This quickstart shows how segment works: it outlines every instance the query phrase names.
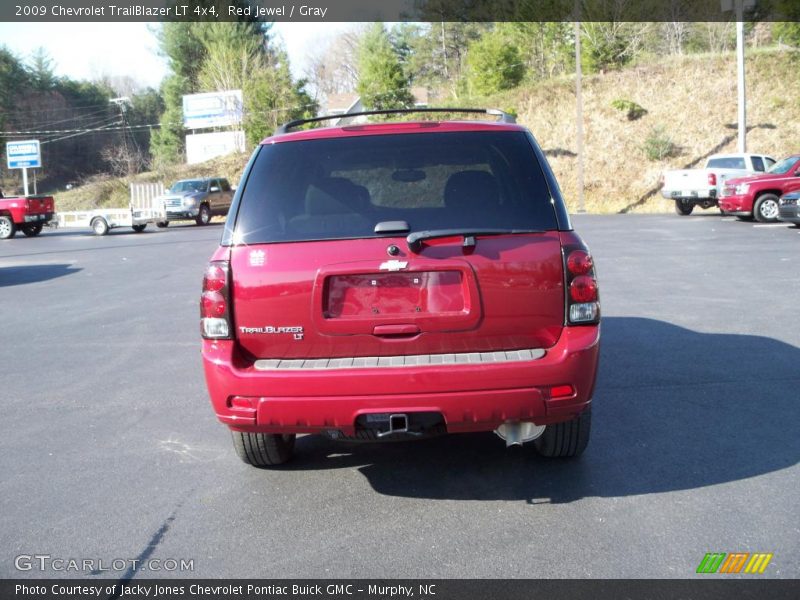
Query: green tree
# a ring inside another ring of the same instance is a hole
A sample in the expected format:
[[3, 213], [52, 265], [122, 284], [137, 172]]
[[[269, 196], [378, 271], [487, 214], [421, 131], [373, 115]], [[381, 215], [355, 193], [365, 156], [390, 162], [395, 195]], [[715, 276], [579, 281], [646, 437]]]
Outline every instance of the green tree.
[[13, 53], [4, 46], [0, 46], [0, 124], [12, 108], [18, 99], [19, 92], [28, 88], [30, 84], [29, 75], [20, 59]]
[[479, 40], [470, 45], [467, 60], [468, 73], [467, 80], [470, 92], [479, 95], [489, 95], [497, 92], [515, 87], [521, 82], [525, 74], [525, 65], [518, 49], [501, 30], [496, 30], [482, 36]]
[[464, 73], [468, 46], [490, 29], [491, 25], [486, 23], [470, 23], [439, 21], [423, 25], [415, 35], [407, 37], [412, 51], [405, 64], [406, 72], [416, 85], [424, 85], [431, 88], [446, 87], [453, 96], [457, 96], [460, 83]]
[[[9, 114], [14, 108], [19, 98], [19, 94], [28, 88], [29, 84], [28, 74], [21, 60], [4, 46], [0, 46], [0, 131], [5, 130], [10, 123]], [[4, 137], [0, 134], [0, 154], [5, 155]], [[0, 164], [6, 163], [4, 158]]]
[[564, 22], [541, 22], [521, 21], [517, 22], [497, 24], [497, 29], [506, 35], [510, 43], [516, 46], [529, 76], [535, 80], [546, 79], [560, 74], [574, 72], [574, 37], [572, 24]]
[[264, 45], [264, 37], [259, 34], [248, 34], [245, 24], [215, 23], [213, 28], [204, 33], [204, 44], [206, 48], [206, 56], [198, 75], [198, 82], [201, 89], [211, 91], [242, 89], [259, 59], [267, 55], [268, 51]]
[[624, 66], [635, 57], [637, 48], [642, 39], [637, 34], [636, 27], [643, 24], [610, 21], [606, 22], [594, 21], [582, 23], [582, 65], [589, 72], [602, 72]]
[[32, 54], [28, 64], [28, 69], [29, 79], [34, 89], [38, 91], [47, 91], [51, 90], [56, 86], [57, 80], [54, 71], [53, 59], [49, 55], [43, 47], [38, 47]]
[[243, 89], [245, 118], [244, 127], [248, 144], [252, 146], [272, 134], [279, 125], [293, 119], [310, 117], [315, 115], [318, 107], [305, 88], [305, 79], [294, 84], [290, 72], [288, 58], [284, 50], [279, 49], [267, 55], [260, 57], [253, 67]]
[[145, 157], [150, 154], [151, 136], [158, 131], [150, 127], [146, 127], [158, 122], [160, 115], [166, 110], [163, 98], [159, 92], [150, 87], [131, 96], [131, 104], [127, 116], [128, 123], [133, 127], [132, 133], [134, 141]]
[[409, 79], [404, 70], [399, 57], [382, 23], [374, 23], [365, 33], [360, 42], [358, 50], [358, 78], [357, 90], [365, 107], [377, 110], [408, 107], [414, 102], [410, 92]]
[[779, 22], [774, 23], [773, 28], [773, 36], [775, 40], [788, 45], [796, 47], [800, 47], [800, 7], [795, 0], [776, 0], [773, 14]]
[[182, 159], [185, 141], [185, 134], [183, 124], [182, 97], [189, 86], [185, 79], [177, 74], [169, 75], [162, 83], [161, 90], [165, 108], [161, 116], [159, 129], [153, 131], [150, 144], [150, 153], [155, 167], [160, 167], [164, 165], [177, 163]]
[[54, 88], [54, 90], [66, 100], [67, 104], [75, 106], [100, 106], [108, 103], [109, 99], [114, 95], [114, 91], [105, 85], [87, 81], [78, 81], [65, 78], [59, 79]]
[[167, 58], [168, 66], [172, 74], [178, 77], [186, 87], [186, 93], [192, 93], [196, 91], [199, 71], [202, 66], [206, 53], [206, 49], [198, 33], [207, 24], [188, 22], [165, 22], [158, 31], [157, 36], [161, 54]]

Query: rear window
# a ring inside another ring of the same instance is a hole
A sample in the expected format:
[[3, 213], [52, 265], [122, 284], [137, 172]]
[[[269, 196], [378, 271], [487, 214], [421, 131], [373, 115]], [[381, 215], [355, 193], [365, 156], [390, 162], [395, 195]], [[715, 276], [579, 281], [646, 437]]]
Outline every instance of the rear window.
[[375, 224], [386, 221], [406, 220], [411, 231], [462, 228], [505, 228], [519, 230], [557, 230], [557, 222], [548, 187], [529, 140], [524, 132], [508, 132], [465, 132], [382, 135], [298, 141], [263, 145], [256, 157], [246, 183], [235, 225], [234, 239], [239, 243], [253, 243], [373, 237]]
[[743, 169], [746, 169], [745, 160], [743, 157], [727, 157], [723, 158], [716, 158], [708, 160], [707, 168]]

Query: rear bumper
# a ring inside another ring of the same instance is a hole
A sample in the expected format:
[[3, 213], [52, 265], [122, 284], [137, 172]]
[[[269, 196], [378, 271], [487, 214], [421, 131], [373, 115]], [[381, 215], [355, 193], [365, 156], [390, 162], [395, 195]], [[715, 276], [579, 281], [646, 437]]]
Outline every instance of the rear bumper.
[[35, 223], [33, 224], [40, 223], [45, 224], [52, 220], [54, 216], [54, 212], [50, 212], [46, 213], [25, 214], [23, 217], [23, 222], [26, 224]]
[[[219, 420], [233, 429], [242, 431], [279, 433], [312, 433], [336, 429], [347, 435], [353, 435], [357, 416], [373, 413], [439, 412], [443, 415], [448, 432], [489, 431], [506, 421], [523, 420], [546, 424], [569, 420], [588, 407], [594, 389], [599, 351], [599, 326], [565, 328], [558, 342], [540, 359], [480, 365], [456, 364], [393, 368], [351, 368], [326, 370], [258, 371], [239, 357], [233, 340], [203, 341], [203, 362], [211, 402]], [[567, 397], [551, 398], [551, 387], [571, 385], [574, 393]], [[243, 398], [250, 407], [232, 406], [233, 397]]]
[[743, 216], [752, 214], [753, 208], [753, 203], [751, 197], [740, 195], [734, 195], [720, 198], [719, 203], [719, 207], [724, 211], [731, 214]]
[[674, 190], [662, 189], [661, 191], [662, 197], [667, 199], [688, 201], [695, 202], [716, 202], [717, 198], [717, 192], [716, 188], [711, 188], [709, 189], [703, 189], [687, 191], [683, 190]]

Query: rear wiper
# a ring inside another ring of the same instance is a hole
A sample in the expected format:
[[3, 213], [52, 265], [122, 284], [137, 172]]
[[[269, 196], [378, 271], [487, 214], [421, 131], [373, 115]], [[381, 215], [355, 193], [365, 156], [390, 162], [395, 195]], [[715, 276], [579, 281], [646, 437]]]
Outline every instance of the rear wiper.
[[481, 228], [461, 228], [459, 229], [447, 229], [429, 230], [413, 232], [408, 235], [406, 240], [411, 250], [417, 252], [421, 247], [423, 241], [431, 239], [459, 236], [463, 236], [463, 247], [472, 247], [476, 245], [475, 236], [481, 236], [504, 235], [512, 234], [535, 233], [544, 233], [540, 230], [519, 229]]

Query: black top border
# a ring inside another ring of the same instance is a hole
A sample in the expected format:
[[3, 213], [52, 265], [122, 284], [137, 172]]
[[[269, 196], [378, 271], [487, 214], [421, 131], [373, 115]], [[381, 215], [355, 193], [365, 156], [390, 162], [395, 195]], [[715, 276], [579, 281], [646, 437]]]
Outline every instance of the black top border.
[[[800, 3], [795, 0], [379, 0], [312, 0], [295, 2], [290, 0], [11, 0], [0, 3], [0, 22], [143, 22], [166, 21], [234, 21], [243, 19], [288, 22], [437, 22], [550, 22], [573, 21], [596, 22], [663, 22], [800, 21]], [[741, 3], [741, 12], [736, 11]]]

